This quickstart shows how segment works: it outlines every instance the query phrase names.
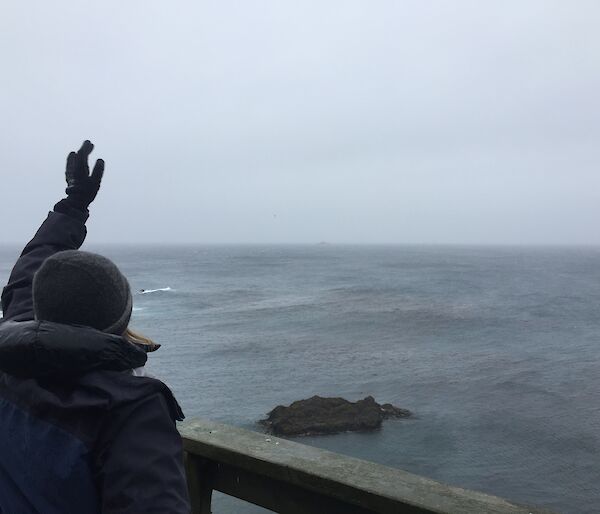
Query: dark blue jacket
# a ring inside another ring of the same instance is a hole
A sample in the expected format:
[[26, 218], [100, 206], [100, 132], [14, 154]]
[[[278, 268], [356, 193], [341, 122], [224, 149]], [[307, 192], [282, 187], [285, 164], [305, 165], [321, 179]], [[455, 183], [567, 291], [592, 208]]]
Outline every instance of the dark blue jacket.
[[18, 259], [2, 295], [3, 318], [0, 322], [0, 514], [171, 513], [190, 513], [182, 457], [182, 443], [174, 421], [183, 419], [183, 414], [170, 390], [160, 380], [133, 376], [130, 370], [146, 363], [146, 352], [119, 337], [89, 328], [34, 320], [31, 291], [33, 275], [45, 258], [58, 251], [79, 248], [85, 239], [87, 214], [71, 208], [63, 201], [56, 206]]

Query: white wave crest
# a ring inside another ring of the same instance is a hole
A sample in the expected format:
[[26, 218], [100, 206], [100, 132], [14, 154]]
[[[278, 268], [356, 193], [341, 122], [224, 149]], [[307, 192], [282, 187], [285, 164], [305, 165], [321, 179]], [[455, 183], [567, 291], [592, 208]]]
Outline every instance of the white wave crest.
[[139, 291], [139, 294], [148, 294], [163, 291], [170, 291], [172, 290], [171, 287], [164, 287], [166, 288], [150, 289], [143, 289]]

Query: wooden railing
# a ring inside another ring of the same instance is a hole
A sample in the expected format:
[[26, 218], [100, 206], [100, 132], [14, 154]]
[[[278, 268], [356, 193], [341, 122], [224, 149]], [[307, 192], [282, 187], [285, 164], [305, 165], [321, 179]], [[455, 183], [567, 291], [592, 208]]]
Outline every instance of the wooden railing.
[[497, 497], [449, 486], [396, 469], [271, 436], [205, 420], [192, 420], [178, 426], [183, 438], [189, 491], [194, 514], [207, 514], [211, 512], [212, 491], [216, 490], [277, 512], [293, 514], [319, 513], [328, 514], [364, 514], [369, 513], [420, 514], [518, 514], [541, 513], [541, 510], [517, 506]]

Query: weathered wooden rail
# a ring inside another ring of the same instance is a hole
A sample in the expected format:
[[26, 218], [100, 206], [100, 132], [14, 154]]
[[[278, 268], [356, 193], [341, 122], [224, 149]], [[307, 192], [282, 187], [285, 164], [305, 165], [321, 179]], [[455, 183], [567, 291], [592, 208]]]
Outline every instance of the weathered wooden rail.
[[517, 506], [497, 497], [449, 486], [396, 469], [247, 430], [203, 420], [192, 420], [179, 426], [183, 438], [189, 489], [193, 514], [207, 514], [211, 512], [212, 491], [216, 490], [277, 512], [293, 514], [321, 513], [326, 514], [365, 514], [369, 513], [420, 514], [540, 514], [541, 510]]

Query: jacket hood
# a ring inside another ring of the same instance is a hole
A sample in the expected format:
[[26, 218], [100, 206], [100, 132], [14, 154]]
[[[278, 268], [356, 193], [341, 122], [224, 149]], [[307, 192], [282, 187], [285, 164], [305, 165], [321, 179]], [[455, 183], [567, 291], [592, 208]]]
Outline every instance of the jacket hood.
[[85, 326], [68, 325], [45, 321], [27, 321], [21, 322], [7, 321], [0, 324], [0, 371], [23, 378], [61, 378], [76, 377], [92, 371], [102, 370], [121, 371], [143, 366], [147, 359], [146, 352], [135, 345], [118, 336], [103, 332]]

